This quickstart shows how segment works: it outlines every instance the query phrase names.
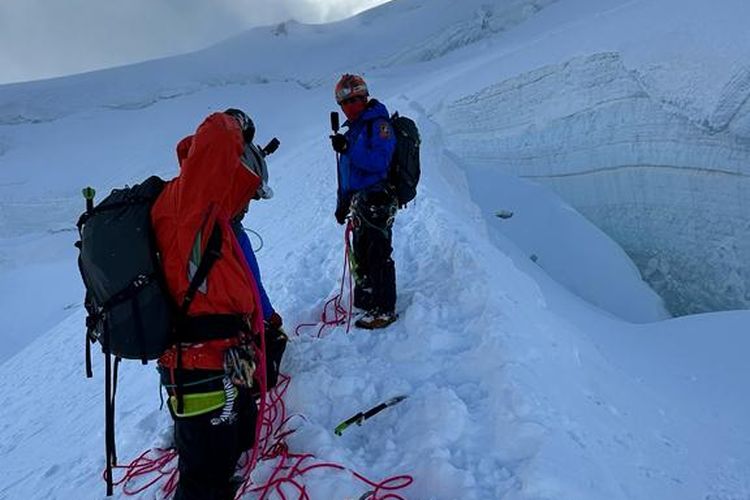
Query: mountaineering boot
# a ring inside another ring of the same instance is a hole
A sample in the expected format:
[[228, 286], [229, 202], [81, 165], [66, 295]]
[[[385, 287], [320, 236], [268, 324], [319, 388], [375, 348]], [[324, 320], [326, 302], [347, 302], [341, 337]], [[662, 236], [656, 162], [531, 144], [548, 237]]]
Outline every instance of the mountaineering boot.
[[355, 283], [354, 297], [353, 304], [356, 308], [361, 310], [368, 311], [374, 307], [373, 300], [373, 289], [369, 284], [364, 286], [359, 283]]
[[393, 312], [386, 313], [382, 313], [378, 311], [370, 311], [355, 322], [355, 326], [359, 328], [372, 330], [373, 329], [379, 329], [384, 328], [396, 321], [398, 319], [398, 315]]
[[240, 474], [236, 474], [229, 479], [231, 494], [231, 499], [234, 499], [239, 489], [241, 488], [245, 481], [245, 478]]
[[363, 308], [358, 307], [355, 305], [353, 305], [351, 311], [351, 317], [354, 321], [358, 320], [362, 318], [366, 315], [368, 314], [368, 310]]

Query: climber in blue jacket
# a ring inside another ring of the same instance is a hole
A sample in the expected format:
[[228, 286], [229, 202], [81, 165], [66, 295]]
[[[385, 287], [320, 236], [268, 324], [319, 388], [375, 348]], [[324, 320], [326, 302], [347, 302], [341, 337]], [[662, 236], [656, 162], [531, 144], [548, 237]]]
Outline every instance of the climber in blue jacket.
[[396, 299], [395, 266], [392, 256], [392, 228], [397, 207], [397, 200], [389, 179], [389, 170], [396, 146], [396, 140], [387, 109], [381, 102], [369, 98], [368, 86], [360, 75], [344, 74], [336, 85], [335, 98], [348, 120], [343, 125], [349, 129], [344, 134], [336, 133], [331, 136], [332, 146], [338, 157], [338, 186], [335, 216], [339, 224], [344, 224], [347, 217], [351, 218], [353, 226], [353, 272], [355, 279], [354, 306], [365, 313], [354, 323], [356, 327], [368, 329], [384, 328], [398, 319], [395, 311]]

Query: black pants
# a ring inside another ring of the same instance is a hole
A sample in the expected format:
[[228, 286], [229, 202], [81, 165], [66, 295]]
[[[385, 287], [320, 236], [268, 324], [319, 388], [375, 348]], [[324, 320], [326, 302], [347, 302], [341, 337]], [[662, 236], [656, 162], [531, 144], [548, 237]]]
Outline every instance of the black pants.
[[254, 443], [257, 408], [254, 400], [247, 390], [240, 390], [235, 405], [238, 417], [230, 424], [211, 425], [211, 419], [221, 414], [221, 409], [202, 415], [181, 418], [173, 415], [175, 442], [179, 456], [179, 480], [174, 500], [233, 500], [236, 486], [231, 483], [239, 457], [245, 451], [250, 449]]
[[352, 200], [352, 212], [354, 217], [353, 248], [355, 268], [355, 276], [354, 305], [361, 309], [386, 313], [395, 312], [396, 292], [395, 266], [392, 256], [392, 228], [396, 207], [395, 197], [387, 191], [357, 193]]

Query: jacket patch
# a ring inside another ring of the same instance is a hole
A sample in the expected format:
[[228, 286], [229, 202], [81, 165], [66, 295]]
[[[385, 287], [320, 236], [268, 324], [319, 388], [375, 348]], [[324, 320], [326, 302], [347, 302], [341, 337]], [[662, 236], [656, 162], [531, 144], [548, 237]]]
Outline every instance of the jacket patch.
[[379, 132], [379, 136], [383, 139], [388, 139], [391, 135], [391, 129], [388, 123], [384, 121], [380, 124]]

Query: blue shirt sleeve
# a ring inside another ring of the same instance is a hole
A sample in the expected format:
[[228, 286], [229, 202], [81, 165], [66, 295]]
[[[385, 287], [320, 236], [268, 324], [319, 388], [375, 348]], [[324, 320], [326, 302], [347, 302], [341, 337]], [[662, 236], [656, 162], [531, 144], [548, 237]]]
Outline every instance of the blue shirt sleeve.
[[249, 267], [255, 278], [258, 286], [264, 318], [270, 318], [274, 311], [269, 298], [262, 283], [259, 266], [249, 238], [240, 223], [234, 223], [233, 229]]

